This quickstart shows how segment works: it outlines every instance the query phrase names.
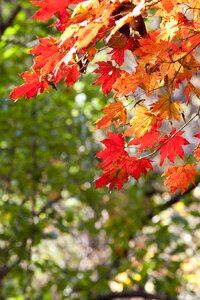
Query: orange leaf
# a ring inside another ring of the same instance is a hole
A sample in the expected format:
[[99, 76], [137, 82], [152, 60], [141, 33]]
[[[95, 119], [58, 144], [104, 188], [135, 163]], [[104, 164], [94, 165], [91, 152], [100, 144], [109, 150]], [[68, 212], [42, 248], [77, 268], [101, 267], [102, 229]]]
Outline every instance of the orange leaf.
[[65, 55], [61, 53], [60, 53], [57, 40], [51, 37], [47, 38], [40, 38], [38, 39], [39, 43], [29, 52], [33, 55], [36, 56], [34, 62], [34, 70], [41, 69], [41, 73], [44, 77], [47, 74], [52, 74], [57, 64], [62, 60]]
[[182, 109], [180, 105], [178, 104], [181, 102], [172, 102], [170, 99], [168, 94], [164, 94], [159, 96], [160, 100], [152, 104], [151, 105], [151, 111], [155, 113], [161, 117], [162, 119], [166, 119], [166, 118], [170, 120], [173, 118], [177, 120], [178, 121], [180, 121], [180, 114], [182, 111]]
[[138, 105], [132, 110], [135, 115], [130, 121], [130, 124], [131, 128], [125, 131], [125, 136], [129, 136], [133, 134], [135, 134], [138, 138], [143, 136], [145, 133], [150, 131], [152, 127], [157, 121], [157, 117], [149, 110], [144, 106], [142, 105]]
[[194, 150], [194, 154], [195, 152], [194, 157], [195, 157], [197, 162], [200, 162], [200, 143]]
[[109, 126], [111, 124], [112, 120], [115, 120], [116, 122], [116, 127], [120, 126], [119, 125], [119, 123], [123, 123], [121, 124], [126, 125], [126, 109], [120, 100], [115, 103], [110, 103], [109, 106], [106, 107], [102, 109], [102, 112], [106, 115], [98, 121], [96, 126], [97, 128], [98, 129], [105, 128]]
[[188, 188], [189, 183], [193, 183], [195, 186], [195, 175], [198, 173], [195, 167], [196, 167], [196, 164], [185, 164], [187, 165], [171, 167], [166, 171], [162, 174], [162, 176], [166, 176], [166, 178], [164, 181], [164, 185], [168, 185], [170, 187], [170, 191], [173, 192], [180, 188], [181, 192], [182, 195]]
[[163, 0], [162, 1], [162, 5], [165, 10], [169, 13], [173, 9], [176, 4], [177, 6], [177, 1]]
[[188, 81], [184, 89], [184, 93], [187, 99], [187, 104], [189, 104], [191, 95], [193, 92], [199, 99], [200, 97], [200, 93], [199, 89], [198, 89], [189, 81]]
[[136, 74], [131, 74], [124, 72], [116, 81], [113, 85], [113, 88], [118, 92], [114, 94], [116, 98], [121, 98], [135, 92], [135, 91], [139, 84], [138, 77]]

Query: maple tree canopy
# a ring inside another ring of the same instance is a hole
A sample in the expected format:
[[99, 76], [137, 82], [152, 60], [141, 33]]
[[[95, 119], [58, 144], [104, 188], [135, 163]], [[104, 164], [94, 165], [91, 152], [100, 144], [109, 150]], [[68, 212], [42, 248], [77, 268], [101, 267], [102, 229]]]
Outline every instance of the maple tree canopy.
[[[89, 63], [93, 61], [98, 53], [103, 50], [107, 53], [107, 60], [95, 62], [97, 67], [93, 72], [99, 75], [93, 84], [102, 86], [103, 94], [113, 93], [113, 102], [106, 105], [102, 110], [103, 116], [97, 123], [97, 129], [108, 128], [113, 122], [120, 133], [107, 132], [107, 138], [102, 141], [106, 148], [98, 153], [97, 157], [102, 160], [100, 167], [105, 173], [96, 180], [96, 187], [108, 186], [111, 190], [114, 186], [121, 190], [123, 183], [133, 177], [136, 181], [143, 174], [158, 167], [163, 167], [164, 184], [169, 186], [172, 193], [179, 188], [183, 194], [187, 190], [189, 183], [195, 184], [195, 175], [199, 173], [197, 165], [200, 160], [200, 144], [198, 143], [200, 136], [198, 129], [186, 138], [184, 129], [198, 120], [200, 115], [199, 104], [200, 92], [194, 80], [199, 70], [200, 21], [199, 17], [200, 5], [200, 0], [163, 0], [159, 1], [131, 0], [62, 0], [58, 1], [50, 0], [31, 0], [32, 4], [39, 8], [32, 17], [41, 21], [47, 21], [52, 18], [52, 25], [60, 34], [59, 38], [51, 37], [39, 38], [37, 45], [32, 48], [30, 52], [35, 58], [31, 71], [27, 71], [21, 74], [26, 83], [13, 89], [9, 97], [14, 100], [24, 96], [28, 99], [45, 91], [49, 91], [51, 87], [55, 87], [63, 79], [68, 87], [74, 84], [87, 69]], [[184, 159], [186, 146], [190, 149], [190, 163]], [[183, 91], [182, 99], [177, 99], [176, 92], [180, 87]], [[155, 30], [152, 23], [158, 22]], [[193, 100], [190, 95], [195, 95]]]

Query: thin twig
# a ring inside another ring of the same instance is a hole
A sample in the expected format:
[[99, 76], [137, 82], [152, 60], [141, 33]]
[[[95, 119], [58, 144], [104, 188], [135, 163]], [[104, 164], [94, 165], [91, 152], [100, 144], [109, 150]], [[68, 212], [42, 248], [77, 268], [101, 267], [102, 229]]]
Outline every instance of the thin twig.
[[129, 290], [131, 291], [116, 292], [112, 292], [104, 295], [100, 295], [94, 298], [87, 299], [90, 300], [106, 300], [119, 299], [123, 299], [140, 298], [154, 300], [177, 300], [177, 298], [164, 295], [147, 293], [148, 292], [143, 291], [139, 291]]
[[18, 13], [22, 8], [21, 5], [18, 5], [12, 12], [8, 20], [6, 21], [8, 22], [3, 22], [1, 19], [0, 28], [0, 37], [2, 36], [4, 32], [8, 27], [12, 25]]

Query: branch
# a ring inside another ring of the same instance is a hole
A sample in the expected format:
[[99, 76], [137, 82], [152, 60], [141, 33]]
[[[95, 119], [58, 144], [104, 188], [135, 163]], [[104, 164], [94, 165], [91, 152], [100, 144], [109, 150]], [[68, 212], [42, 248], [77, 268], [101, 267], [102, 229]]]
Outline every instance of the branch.
[[147, 220], [151, 220], [154, 216], [167, 209], [174, 205], [176, 203], [184, 199], [184, 195], [185, 196], [195, 189], [199, 182], [200, 182], [200, 178], [198, 178], [197, 182], [196, 180], [196, 185], [191, 185], [188, 189], [183, 196], [180, 192], [176, 194], [175, 194], [166, 202], [160, 205], [159, 205], [152, 210], [149, 214], [147, 214], [146, 218]]
[[10, 266], [4, 265], [4, 266], [0, 268], [0, 282], [7, 274], [7, 272], [8, 274], [11, 268]]
[[2, 21], [1, 19], [0, 28], [0, 36], [3, 35], [4, 31], [10, 26], [11, 26], [18, 13], [22, 8], [21, 5], [18, 5], [12, 12], [8, 20], [6, 21], [8, 22], [2, 22]]
[[177, 298], [158, 294], [154, 294], [148, 293], [144, 291], [138, 291], [128, 290], [130, 291], [117, 292], [113, 292], [103, 295], [98, 296], [94, 298], [90, 298], [89, 300], [108, 300], [124, 298], [123, 299], [133, 298], [137, 298], [139, 297], [144, 299], [157, 300], [177, 300]]
[[0, 268], [0, 281], [4, 280], [3, 279], [10, 271], [14, 266], [18, 265], [21, 259], [19, 258], [18, 258], [10, 265], [4, 265], [4, 266]]

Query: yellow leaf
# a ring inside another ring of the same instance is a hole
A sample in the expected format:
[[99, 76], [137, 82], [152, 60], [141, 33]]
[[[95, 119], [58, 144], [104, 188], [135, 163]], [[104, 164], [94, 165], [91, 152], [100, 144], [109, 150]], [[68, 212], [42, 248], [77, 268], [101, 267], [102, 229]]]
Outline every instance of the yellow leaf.
[[166, 94], [158, 96], [161, 99], [151, 105], [151, 112], [155, 113], [161, 117], [163, 119], [167, 119], [171, 120], [173, 118], [177, 120], [178, 121], [180, 121], [180, 114], [182, 111], [182, 109], [179, 103], [181, 102], [173, 102], [170, 100], [170, 96], [167, 94]]
[[68, 26], [63, 33], [60, 38], [60, 46], [68, 39], [72, 37], [79, 29], [80, 25], [79, 27], [79, 24], [73, 24], [69, 26]]
[[86, 27], [82, 28], [78, 31], [78, 40], [76, 41], [76, 45], [78, 49], [81, 49], [87, 47], [93, 40], [97, 34], [100, 29], [101, 28], [105, 25], [102, 23], [92, 22], [94, 23], [89, 23]]
[[98, 8], [99, 3], [98, 2], [97, 0], [89, 0], [84, 2], [78, 3], [78, 4], [74, 10], [72, 16], [71, 16], [72, 18], [77, 15], [83, 14], [87, 14], [91, 9], [91, 8], [95, 9]]
[[152, 127], [157, 121], [157, 117], [149, 110], [144, 106], [142, 105], [138, 105], [133, 109], [133, 113], [136, 115], [130, 120], [130, 124], [131, 128], [125, 131], [125, 135], [128, 136], [134, 134], [138, 137], [142, 137], [145, 133], [150, 131]]

